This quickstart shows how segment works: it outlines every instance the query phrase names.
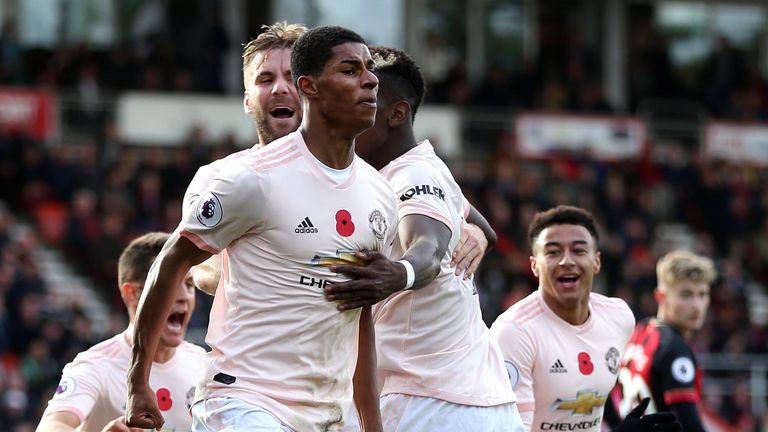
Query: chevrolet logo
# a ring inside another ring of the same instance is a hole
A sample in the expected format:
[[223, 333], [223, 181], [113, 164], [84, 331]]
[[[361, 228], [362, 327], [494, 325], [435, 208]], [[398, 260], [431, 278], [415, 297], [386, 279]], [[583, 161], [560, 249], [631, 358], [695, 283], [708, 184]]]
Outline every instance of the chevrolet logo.
[[366, 262], [358, 258], [355, 254], [358, 250], [346, 249], [337, 249], [335, 256], [325, 256], [315, 255], [310, 262], [310, 265], [317, 266], [329, 266], [335, 264], [347, 264], [366, 265]]
[[592, 414], [594, 408], [604, 406], [607, 398], [604, 396], [599, 395], [597, 391], [579, 391], [575, 399], [567, 400], [557, 399], [552, 406], [552, 409], [557, 410], [572, 410], [574, 414], [587, 415]]

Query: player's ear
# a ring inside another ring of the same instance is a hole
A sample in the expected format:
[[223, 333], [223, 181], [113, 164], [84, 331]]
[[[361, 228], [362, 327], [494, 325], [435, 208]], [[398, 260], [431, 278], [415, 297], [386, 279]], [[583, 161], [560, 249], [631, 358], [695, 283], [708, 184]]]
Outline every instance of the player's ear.
[[390, 110], [390, 114], [388, 120], [388, 125], [392, 128], [398, 127], [404, 122], [411, 122], [411, 108], [409, 103], [405, 101], [398, 101], [391, 106]]
[[134, 282], [125, 282], [120, 286], [120, 290], [121, 296], [124, 302], [127, 306], [131, 305], [135, 307], [137, 306], [141, 295], [141, 286]]
[[298, 78], [297, 83], [297, 89], [307, 97], [312, 97], [316, 95], [318, 91], [315, 81], [312, 76], [307, 75], [303, 75]]
[[661, 304], [665, 298], [665, 293], [663, 292], [657, 287], [654, 291], [653, 296], [654, 294], [654, 300], [655, 300], [657, 304]]
[[253, 108], [250, 106], [249, 101], [249, 95], [247, 91], [244, 91], [243, 98], [243, 103], [244, 113], [247, 115], [251, 116], [253, 113]]
[[598, 250], [595, 254], [594, 273], [594, 274], [598, 274], [601, 268], [601, 255], [599, 251]]
[[538, 271], [536, 258], [533, 256], [529, 256], [529, 261], [531, 270], [534, 275], [538, 278], [539, 276], [539, 271]]

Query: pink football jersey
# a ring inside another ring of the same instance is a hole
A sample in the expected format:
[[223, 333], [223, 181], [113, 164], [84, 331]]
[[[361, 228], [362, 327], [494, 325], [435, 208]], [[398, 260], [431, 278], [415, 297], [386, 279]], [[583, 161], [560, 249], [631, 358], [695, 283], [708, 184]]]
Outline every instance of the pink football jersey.
[[226, 248], [221, 285], [214, 299], [206, 341], [212, 348], [204, 375], [199, 382], [196, 400], [212, 397], [232, 397], [264, 408], [297, 431], [323, 431], [331, 425], [342, 425], [352, 397], [352, 383], [360, 309], [339, 313], [336, 303], [327, 301], [323, 293], [323, 286], [344, 280], [345, 276], [329, 272], [327, 264], [358, 250], [373, 250], [389, 253], [397, 225], [395, 196], [385, 179], [369, 165], [355, 156], [349, 178], [340, 182], [333, 180], [307, 148], [300, 132], [294, 132], [261, 149], [247, 152], [224, 163], [197, 200], [195, 211], [185, 212], [180, 232], [202, 249], [216, 253]]
[[[47, 412], [70, 411], [82, 420], [81, 431], [100, 431], [110, 421], [125, 414], [127, 387], [126, 376], [131, 353], [131, 348], [123, 332], [77, 355], [75, 359], [64, 367], [62, 377], [54, 395], [48, 405]], [[202, 348], [184, 341], [176, 350], [174, 356], [166, 363], [153, 363], [149, 380], [150, 387], [155, 391], [159, 408], [165, 420], [162, 431], [191, 431], [191, 417], [189, 413], [198, 376], [195, 372], [203, 369], [205, 352]]]
[[499, 316], [491, 328], [491, 333], [500, 345], [518, 401], [518, 408], [529, 431], [558, 430], [600, 431], [604, 406], [617, 378], [621, 358], [634, 326], [633, 314], [623, 300], [590, 293], [588, 320], [583, 325], [574, 326], [561, 319], [547, 306], [540, 292], [535, 291]]
[[[449, 247], [442, 258], [440, 272], [434, 281], [422, 288], [400, 292], [377, 304], [374, 309], [379, 373], [382, 387], [382, 394], [399, 393], [435, 398], [458, 404], [477, 406], [490, 406], [514, 402], [515, 397], [508, 380], [501, 353], [482, 319], [477, 292], [473, 281], [454, 274], [454, 269], [450, 267], [451, 253], [458, 243], [468, 204], [447, 166], [437, 157], [431, 144], [426, 140], [390, 163], [381, 172], [389, 181], [399, 198], [399, 219], [411, 215], [423, 215], [444, 223], [452, 231]], [[392, 256], [399, 258], [404, 252], [396, 240]]]

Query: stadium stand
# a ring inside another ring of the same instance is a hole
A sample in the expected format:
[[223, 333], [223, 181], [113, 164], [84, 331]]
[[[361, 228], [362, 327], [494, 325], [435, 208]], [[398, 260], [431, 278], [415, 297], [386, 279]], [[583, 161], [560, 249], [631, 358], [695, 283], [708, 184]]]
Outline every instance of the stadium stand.
[[[559, 204], [574, 204], [591, 210], [604, 228], [602, 248], [603, 271], [597, 285], [601, 291], [627, 300], [638, 318], [654, 314], [655, 260], [674, 245], [686, 245], [715, 259], [720, 276], [714, 286], [708, 321], [692, 343], [699, 353], [727, 353], [747, 362], [734, 371], [739, 362], [714, 354], [701, 356], [708, 370], [705, 382], [706, 405], [736, 431], [765, 431], [766, 377], [765, 360], [768, 350], [768, 171], [758, 165], [706, 159], [698, 147], [705, 119], [764, 122], [768, 116], [768, 83], [748, 62], [736, 61], [728, 78], [706, 74], [692, 84], [683, 83], [664, 59], [667, 49], [661, 42], [634, 58], [637, 73], [631, 79], [631, 110], [649, 122], [651, 152], [642, 159], [617, 162], [596, 161], [583, 154], [564, 153], [555, 158], [528, 161], [517, 155], [508, 123], [483, 123], [478, 117], [487, 110], [504, 117], [523, 111], [602, 114], [617, 112], [606, 100], [587, 56], [571, 56], [555, 67], [543, 61], [524, 63], [513, 70], [491, 65], [480, 82], [473, 84], [456, 64], [443, 67], [440, 81], [431, 84], [427, 101], [467, 111], [462, 130], [467, 157], [450, 162], [455, 175], [470, 201], [485, 215], [498, 233], [496, 248], [485, 259], [477, 278], [486, 323], [537, 286], [529, 269], [525, 229], [536, 210]], [[0, 298], [0, 431], [32, 431], [56, 385], [62, 366], [78, 352], [124, 327], [124, 323], [112, 321], [122, 306], [116, 288], [116, 258], [129, 239], [150, 230], [172, 231], [179, 219], [183, 192], [197, 167], [236, 149], [232, 141], [205, 142], [205, 130], [190, 131], [189, 140], [176, 147], [125, 147], [116, 136], [113, 114], [115, 99], [125, 90], [221, 92], [220, 75], [212, 66], [173, 60], [182, 57], [168, 39], [156, 38], [145, 41], [140, 50], [127, 44], [101, 50], [82, 45], [64, 45], [52, 51], [21, 49], [6, 24], [0, 42], [6, 55], [0, 58], [0, 86], [44, 87], [57, 94], [62, 136], [46, 142], [14, 130], [0, 130]], [[202, 297], [189, 330], [198, 341], [205, 328], [210, 300]], [[219, 30], [206, 42], [215, 48], [228, 43]], [[674, 120], [665, 111], [671, 99], [680, 106], [673, 113], [689, 113]], [[717, 52], [710, 60], [710, 72], [723, 60]]]

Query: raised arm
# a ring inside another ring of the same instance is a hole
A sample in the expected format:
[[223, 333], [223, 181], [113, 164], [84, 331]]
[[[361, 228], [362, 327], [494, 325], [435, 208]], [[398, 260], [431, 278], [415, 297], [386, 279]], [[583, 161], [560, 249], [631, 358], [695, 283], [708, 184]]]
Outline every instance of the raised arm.
[[36, 432], [66, 432], [75, 431], [81, 424], [80, 418], [74, 413], [67, 411], [63, 411], [49, 412], [46, 410], [42, 417], [40, 422], [36, 428]]
[[[370, 253], [359, 253], [358, 257], [368, 263], [366, 266], [339, 264], [330, 266], [331, 271], [353, 275], [354, 280], [326, 286], [325, 290], [327, 300], [340, 302], [338, 306], [339, 310], [347, 310], [374, 304], [395, 292], [405, 289], [407, 276], [404, 264], [389, 259], [381, 253], [374, 252]], [[418, 289], [433, 281], [440, 271], [440, 263], [447, 250], [451, 235], [449, 228], [441, 222], [426, 216], [414, 214], [403, 217], [398, 224], [398, 232], [401, 244], [401, 249], [405, 251], [401, 259], [407, 260], [413, 268], [415, 278], [411, 289]]]
[[171, 309], [176, 292], [191, 267], [210, 257], [210, 253], [200, 250], [189, 240], [175, 232], [169, 239], [151, 267], [137, 310], [133, 338], [134, 343], [128, 370], [128, 395], [126, 407], [126, 422], [129, 426], [147, 428], [159, 428], [164, 424], [164, 420], [157, 406], [156, 397], [148, 383], [151, 366], [165, 319]]

